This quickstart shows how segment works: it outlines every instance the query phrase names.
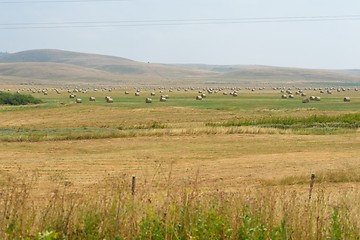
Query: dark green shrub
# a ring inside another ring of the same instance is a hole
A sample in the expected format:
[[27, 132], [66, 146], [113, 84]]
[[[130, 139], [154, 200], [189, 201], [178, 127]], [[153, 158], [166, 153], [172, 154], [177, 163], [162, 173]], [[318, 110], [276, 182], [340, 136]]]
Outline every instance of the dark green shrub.
[[0, 92], [0, 105], [6, 104], [7, 105], [18, 105], [37, 104], [42, 103], [42, 101], [30, 95], [28, 95], [16, 93], [15, 94], [9, 93]]

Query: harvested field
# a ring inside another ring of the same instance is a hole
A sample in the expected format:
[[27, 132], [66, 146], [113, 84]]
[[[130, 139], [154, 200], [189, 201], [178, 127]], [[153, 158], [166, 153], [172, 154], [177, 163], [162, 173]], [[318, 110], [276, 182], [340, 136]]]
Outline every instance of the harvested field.
[[[87, 184], [94, 184], [108, 174], [119, 175], [123, 174], [136, 175], [141, 179], [150, 178], [161, 167], [161, 173], [166, 175], [171, 165], [175, 179], [189, 178], [198, 171], [205, 187], [218, 185], [225, 190], [240, 187], [243, 181], [257, 184], [265, 180], [281, 178], [294, 175], [307, 175], [320, 171], [335, 170], [341, 168], [356, 168], [360, 142], [359, 132], [356, 128], [326, 127], [308, 127], [300, 130], [284, 129], [262, 126], [263, 122], [281, 119], [300, 119], [297, 123], [316, 116], [315, 121], [326, 116], [334, 118], [334, 122], [346, 121], [340, 116], [355, 114], [360, 104], [360, 96], [356, 91], [348, 93], [353, 99], [351, 103], [344, 103], [339, 95], [324, 96], [321, 103], [312, 103], [304, 108], [300, 98], [283, 100], [278, 98], [279, 92], [270, 90], [259, 92], [240, 91], [237, 98], [222, 95], [221, 91], [217, 94], [211, 94], [202, 102], [194, 101], [195, 90], [187, 92], [179, 91], [170, 93], [170, 97], [167, 103], [156, 102], [149, 104], [131, 94], [125, 95], [123, 90], [110, 92], [115, 102], [110, 106], [103, 101], [90, 102], [86, 101], [80, 105], [68, 98], [65, 90], [61, 95], [51, 90], [48, 95], [33, 94], [47, 103], [36, 106], [4, 106], [0, 108], [1, 119], [0, 130], [2, 172], [13, 173], [20, 168], [24, 171], [39, 171], [41, 182], [51, 187], [52, 174], [59, 175], [80, 188]], [[87, 95], [101, 99], [110, 93], [90, 91], [86, 93], [77, 93], [84, 99], [88, 99]], [[360, 125], [360, 119], [355, 115], [349, 121], [347, 116], [346, 120]], [[154, 91], [141, 91], [145, 98]], [[236, 120], [238, 124], [230, 124]]]
[[[250, 191], [278, 191], [282, 194], [294, 190], [301, 200], [309, 194], [310, 174], [316, 174], [314, 196], [318, 196], [322, 191], [333, 196], [341, 196], [344, 191], [358, 191], [360, 186], [360, 137], [359, 124], [360, 94], [351, 90], [345, 94], [351, 97], [351, 102], [343, 102], [342, 92], [321, 96], [321, 102], [302, 103], [302, 98], [280, 99], [281, 93], [273, 90], [259, 91], [239, 90], [236, 98], [221, 93], [209, 94], [201, 101], [194, 100], [198, 90], [167, 92], [169, 96], [166, 102], [155, 101], [146, 104], [144, 100], [155, 90], [142, 90], [140, 97], [134, 97], [134, 90], [125, 96], [123, 88], [110, 92], [90, 91], [77, 94], [84, 102], [77, 105], [64, 89], [60, 95], [50, 90], [48, 95], [32, 94], [45, 102], [39, 105], [17, 106], [0, 106], [0, 166], [1, 186], [5, 187], [7, 178], [30, 181], [31, 176], [36, 176], [36, 182], [32, 187], [30, 199], [37, 205], [50, 200], [53, 193], [64, 188], [70, 193], [92, 199], [105, 189], [109, 179], [121, 179], [126, 187], [126, 191], [130, 191], [131, 175], [136, 176], [136, 192], [145, 192], [150, 199], [164, 200], [161, 196], [170, 189], [175, 196], [177, 189], [197, 188], [204, 194], [221, 193], [227, 194], [240, 194]], [[103, 99], [110, 94], [114, 102], [108, 105]], [[89, 102], [89, 96], [96, 96], [96, 102]]]
[[[338, 170], [359, 169], [360, 138], [359, 134], [336, 136], [319, 135], [313, 136], [306, 135], [300, 136], [274, 134], [270, 135], [266, 134], [257, 135], [253, 134], [231, 134], [225, 135], [173, 136], [124, 138], [85, 140], [2, 143], [0, 148], [1, 152], [2, 172], [14, 174], [19, 170], [28, 172], [35, 171], [39, 173], [39, 183], [54, 187], [61, 181], [71, 182], [73, 186], [80, 189], [90, 184], [95, 184], [107, 176], [136, 175], [140, 182], [151, 179], [154, 175], [159, 174], [164, 177], [172, 169], [174, 180], [181, 182], [185, 179], [191, 179], [199, 170], [199, 177], [202, 186], [208, 188], [216, 186], [223, 190], [234, 190], [243, 187], [244, 182], [248, 185], [258, 185], [262, 182], [272, 180], [279, 180], [286, 177], [300, 175], [305, 176], [314, 173]], [[51, 191], [52, 189], [41, 188], [41, 191]]]

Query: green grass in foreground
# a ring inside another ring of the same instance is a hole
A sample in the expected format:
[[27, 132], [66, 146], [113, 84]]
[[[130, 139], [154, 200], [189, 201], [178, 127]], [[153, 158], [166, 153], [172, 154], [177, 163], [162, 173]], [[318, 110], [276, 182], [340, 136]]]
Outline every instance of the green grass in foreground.
[[169, 182], [163, 186], [154, 186], [152, 182], [137, 186], [135, 194], [131, 194], [130, 177], [125, 176], [121, 178], [107, 178], [90, 193], [71, 191], [66, 183], [41, 200], [41, 204], [37, 204], [32, 201], [32, 197], [37, 188], [36, 177], [24, 177], [18, 180], [12, 177], [2, 178], [0, 201], [0, 239], [153, 239], [360, 239], [359, 194], [356, 190], [339, 191], [335, 194], [326, 194], [325, 188], [317, 187], [309, 201], [309, 190], [287, 190], [283, 188], [269, 188], [245, 190], [235, 193], [217, 192], [203, 192], [199, 187], [196, 179], [187, 181], [183, 186], [172, 186]]

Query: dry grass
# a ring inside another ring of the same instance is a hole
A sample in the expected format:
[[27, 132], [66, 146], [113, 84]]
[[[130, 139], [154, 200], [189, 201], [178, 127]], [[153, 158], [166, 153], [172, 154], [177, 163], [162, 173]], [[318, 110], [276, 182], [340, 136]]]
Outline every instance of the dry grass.
[[250, 186], [235, 192], [214, 191], [208, 192], [202, 190], [197, 174], [181, 184], [173, 182], [171, 170], [166, 177], [157, 182], [158, 172], [148, 181], [137, 185], [134, 195], [130, 191], [130, 176], [124, 175], [119, 177], [107, 176], [102, 182], [80, 191], [72, 190], [70, 184], [60, 185], [50, 194], [41, 199], [42, 205], [33, 204], [33, 195], [36, 190], [36, 175], [24, 176], [18, 179], [10, 177], [1, 183], [0, 214], [5, 217], [0, 220], [0, 236], [4, 239], [92, 239], [183, 239], [191, 238], [202, 239], [318, 239], [357, 239], [360, 235], [359, 206], [358, 202], [359, 190], [355, 189], [332, 190], [316, 184], [310, 201], [306, 189], [294, 189], [282, 187], [256, 189]]
[[[46, 186], [51, 186], [54, 182], [63, 180], [55, 177], [60, 174], [64, 180], [71, 182], [74, 186], [79, 188], [100, 181], [106, 174], [117, 175], [125, 174], [138, 176], [140, 181], [153, 174], [157, 167], [161, 166], [161, 172], [167, 172], [172, 165], [174, 178], [178, 181], [191, 177], [199, 169], [199, 178], [203, 187], [226, 189], [235, 189], [241, 187], [245, 182], [257, 185], [261, 180], [279, 179], [295, 175], [307, 175], [314, 173], [339, 169], [359, 168], [359, 151], [360, 139], [359, 135], [339, 135], [329, 137], [322, 135], [310, 136], [304, 135], [300, 136], [271, 134], [254, 135], [236, 134], [228, 135], [218, 134], [220, 135], [176, 136], [144, 137], [46, 142], [25, 142], [1, 143], [0, 147], [1, 155], [0, 159], [2, 163], [1, 170], [10, 173], [14, 173], [20, 168], [29, 171], [39, 170], [40, 175], [38, 180]], [[52, 189], [42, 188], [43, 191]]]
[[[347, 216], [351, 219], [352, 229], [359, 225], [358, 204], [350, 204], [358, 197], [359, 179], [360, 155], [360, 130], [337, 132], [331, 134], [295, 133], [290, 129], [285, 130], [255, 126], [206, 126], [210, 122], [222, 122], [234, 119], [268, 116], [309, 116], [320, 113], [331, 117], [353, 112], [360, 100], [354, 92], [352, 105], [345, 105], [349, 110], [328, 110], [336, 99], [325, 99], [321, 109], [306, 108], [293, 102], [291, 107], [271, 107], [278, 101], [276, 94], [245, 93], [236, 100], [229, 100], [221, 96], [209, 97], [201, 103], [195, 103], [191, 93], [174, 93], [166, 104], [146, 105], [143, 101], [148, 91], [142, 93], [143, 98], [123, 97], [123, 90], [111, 93], [99, 92], [82, 95], [94, 95], [100, 100], [91, 105], [85, 101], [82, 105], [74, 104], [64, 93], [59, 96], [52, 92], [42, 98], [49, 102], [43, 106], [1, 107], [0, 138], [0, 185], [6, 196], [17, 196], [18, 201], [11, 201], [13, 219], [23, 219], [23, 223], [14, 226], [18, 232], [26, 232], [27, 224], [34, 239], [34, 230], [67, 233], [94, 231], [94, 239], [101, 237], [114, 238], [119, 229], [126, 229], [121, 237], [130, 239], [135, 238], [132, 231], [146, 240], [160, 226], [159, 234], [168, 239], [176, 239], [169, 231], [179, 224], [198, 227], [186, 229], [184, 238], [191, 236], [205, 236], [216, 238], [203, 232], [216, 224], [232, 228], [227, 238], [238, 238], [242, 233], [250, 239], [259, 239], [263, 228], [272, 229], [275, 233], [266, 232], [265, 238], [284, 239], [290, 236], [295, 239], [318, 239], [316, 227], [320, 227], [322, 236], [357, 237], [358, 231], [344, 236], [344, 230], [336, 230], [338, 222], [342, 228], [351, 227], [344, 222]], [[309, 177], [313, 172], [316, 176], [313, 203], [308, 206]], [[132, 175], [137, 176], [137, 198], [135, 206], [130, 193], [130, 180]], [[112, 106], [101, 101], [104, 95], [119, 96]], [[188, 221], [182, 222], [179, 212], [188, 212]], [[2, 229], [12, 227], [10, 218], [2, 223]], [[87, 223], [94, 223], [95, 229], [84, 230]], [[246, 104], [257, 99], [261, 102], [256, 102], [253, 109]], [[211, 230], [215, 234], [227, 229], [220, 228]], [[116, 215], [116, 225], [107, 220]], [[241, 232], [253, 227], [255, 232]], [[77, 239], [91, 239], [82, 235]], [[120, 204], [115, 209], [112, 203]], [[92, 216], [92, 209], [98, 209]], [[317, 223], [315, 216], [320, 216]], [[244, 224], [250, 224], [248, 229]]]
[[[255, 185], [264, 180], [285, 178], [289, 176], [307, 175], [321, 171], [357, 168], [360, 140], [358, 131], [336, 132], [331, 135], [315, 134], [310, 131], [297, 133], [290, 129], [263, 128], [258, 126], [206, 126], [210, 122], [222, 122], [234, 119], [256, 119], [274, 116], [283, 117], [305, 117], [317, 114], [332, 116], [343, 115], [354, 111], [335, 111], [304, 108], [301, 103], [295, 104], [289, 101], [289, 106], [273, 109], [273, 103], [277, 104], [279, 94], [269, 91], [255, 93], [243, 91], [238, 98], [213, 94], [201, 103], [196, 102], [193, 97], [196, 92], [164, 92], [170, 95], [169, 103], [156, 102], [147, 106], [143, 101], [152, 91], [141, 91], [141, 98], [133, 97], [134, 90], [130, 90], [131, 94], [126, 97], [123, 90], [76, 93], [85, 100], [91, 95], [97, 98], [95, 103], [74, 104], [64, 89], [59, 95], [50, 89], [49, 94], [41, 97], [47, 102], [47, 106], [1, 107], [0, 142], [2, 170], [10, 173], [19, 168], [31, 171], [39, 169], [41, 173], [39, 181], [50, 187], [58, 175], [79, 187], [99, 181], [105, 174], [135, 174], [141, 178], [154, 172], [159, 164], [166, 173], [171, 163], [174, 168], [174, 177], [179, 180], [189, 177], [199, 168], [201, 181], [207, 187], [212, 186], [234, 190], [246, 181]], [[348, 107], [356, 107], [359, 101], [357, 93], [353, 92], [351, 96], [354, 101]], [[114, 104], [106, 104], [103, 98], [107, 95], [115, 96]], [[333, 105], [334, 98], [324, 99], [323, 108]], [[255, 104], [253, 109], [246, 104]]]

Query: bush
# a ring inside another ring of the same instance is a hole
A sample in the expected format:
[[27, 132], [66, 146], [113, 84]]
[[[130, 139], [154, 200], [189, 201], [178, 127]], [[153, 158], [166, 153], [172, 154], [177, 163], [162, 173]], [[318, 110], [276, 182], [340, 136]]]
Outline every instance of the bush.
[[32, 97], [34, 96], [15, 93], [16, 94], [6, 93], [0, 92], [0, 105], [6, 104], [11, 105], [18, 105], [37, 104], [41, 103], [43, 102], [39, 99]]

